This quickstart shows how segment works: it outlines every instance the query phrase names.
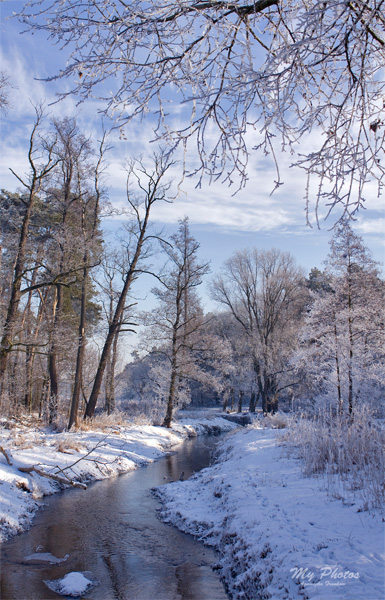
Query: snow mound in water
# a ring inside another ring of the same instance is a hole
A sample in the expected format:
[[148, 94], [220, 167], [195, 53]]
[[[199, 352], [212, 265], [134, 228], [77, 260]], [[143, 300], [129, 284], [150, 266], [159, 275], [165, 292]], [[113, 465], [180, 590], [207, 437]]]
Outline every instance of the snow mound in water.
[[70, 554], [66, 554], [63, 558], [59, 558], [54, 556], [50, 553], [45, 553], [37, 552], [35, 553], [25, 557], [25, 560], [29, 561], [48, 562], [51, 564], [57, 564], [63, 562], [64, 562], [68, 559], [69, 555]]
[[61, 579], [50, 581], [44, 581], [45, 584], [53, 591], [61, 595], [67, 596], [78, 597], [85, 593], [95, 582], [89, 579], [81, 572], [70, 572]]

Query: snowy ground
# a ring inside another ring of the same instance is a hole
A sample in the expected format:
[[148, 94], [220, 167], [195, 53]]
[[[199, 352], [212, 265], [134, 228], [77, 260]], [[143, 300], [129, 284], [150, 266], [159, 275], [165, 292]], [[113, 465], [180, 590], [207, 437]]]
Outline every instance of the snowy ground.
[[300, 461], [287, 457], [284, 446], [276, 442], [282, 432], [250, 426], [229, 436], [222, 446], [219, 461], [187, 481], [172, 483], [158, 489], [164, 504], [164, 517], [184, 531], [194, 534], [220, 551], [221, 559], [218, 566], [233, 598], [287, 600], [304, 599], [321, 600], [382, 600], [384, 596], [384, 522], [381, 512], [362, 512], [362, 500], [339, 493], [338, 483], [328, 482], [328, 493], [325, 478], [303, 478]]
[[[61, 490], [66, 485], [38, 473], [53, 474], [57, 478], [70, 480], [76, 484], [102, 479], [135, 469], [155, 460], [179, 444], [187, 437], [212, 430], [220, 429], [226, 431], [233, 429], [235, 425], [214, 415], [210, 418], [192, 418], [174, 425], [172, 429], [168, 429], [146, 425], [115, 425], [103, 431], [91, 430], [87, 431], [55, 433], [46, 429], [28, 426], [12, 421], [2, 421], [0, 428], [0, 541], [25, 529], [30, 525], [33, 515], [40, 506], [39, 500], [44, 496]], [[27, 473], [19, 470], [35, 466], [39, 472], [34, 471]]]

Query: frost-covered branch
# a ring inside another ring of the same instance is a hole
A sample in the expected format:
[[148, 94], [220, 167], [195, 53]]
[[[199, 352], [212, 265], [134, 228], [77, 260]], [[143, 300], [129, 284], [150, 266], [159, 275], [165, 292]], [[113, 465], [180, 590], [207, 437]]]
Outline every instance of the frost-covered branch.
[[[18, 16], [30, 29], [46, 31], [69, 55], [67, 66], [51, 79], [69, 80], [70, 91], [61, 95], [75, 94], [81, 101], [97, 96], [103, 101], [105, 112], [115, 120], [117, 126], [123, 127], [135, 118], [152, 114], [155, 138], [167, 141], [171, 149], [181, 148], [185, 152], [184, 175], [197, 175], [199, 184], [204, 177], [245, 185], [248, 177], [248, 163], [254, 151], [271, 156], [277, 172], [272, 188], [281, 185], [278, 152], [285, 149], [293, 154], [293, 163], [320, 181], [318, 193], [306, 192], [308, 208], [314, 199], [316, 212], [321, 205], [338, 206], [347, 214], [353, 213], [364, 204], [364, 189], [369, 180], [376, 181], [380, 193], [385, 175], [383, 162], [384, 134], [384, 0], [334, 0], [330, 2], [297, 0], [222, 1], [158, 0], [123, 2], [119, 0], [90, 0], [80, 3], [63, 0], [31, 0]], [[190, 140], [195, 144], [198, 160], [192, 163]], [[182, 118], [176, 118], [175, 104], [183, 106]]]

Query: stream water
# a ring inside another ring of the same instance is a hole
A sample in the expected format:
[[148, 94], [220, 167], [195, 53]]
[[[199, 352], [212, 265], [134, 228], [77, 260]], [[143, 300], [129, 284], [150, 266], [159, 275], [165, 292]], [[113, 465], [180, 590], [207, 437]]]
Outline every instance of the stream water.
[[[211, 451], [218, 439], [213, 436], [200, 436], [182, 443], [176, 452], [134, 472], [90, 485], [86, 490], [68, 490], [45, 499], [46, 507], [39, 512], [31, 529], [3, 544], [1, 552], [1, 576], [0, 599], [5, 600], [48, 600], [62, 597], [47, 587], [43, 580], [56, 580], [73, 571], [90, 572], [98, 583], [81, 597], [86, 599], [101, 600], [220, 600], [228, 598], [219, 579], [211, 567], [218, 559], [214, 551], [173, 527], [162, 522], [158, 515], [159, 503], [152, 493], [151, 488], [179, 479], [184, 471], [184, 479], [210, 464]], [[32, 558], [35, 553], [48, 553], [58, 558], [68, 557], [65, 561], [55, 564], [48, 564], [43, 555]]]

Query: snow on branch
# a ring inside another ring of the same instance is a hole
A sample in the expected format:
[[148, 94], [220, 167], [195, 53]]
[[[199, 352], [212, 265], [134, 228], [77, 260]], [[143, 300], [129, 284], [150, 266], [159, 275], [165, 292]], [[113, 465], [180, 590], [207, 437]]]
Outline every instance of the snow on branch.
[[[70, 54], [67, 66], [52, 78], [70, 80], [70, 92], [82, 101], [95, 96], [103, 101], [105, 113], [114, 119], [116, 126], [124, 128], [133, 118], [153, 115], [154, 139], [166, 141], [172, 150], [184, 149], [183, 176], [197, 176], [198, 187], [203, 178], [222, 180], [230, 185], [237, 179], [240, 188], [247, 184], [250, 156], [272, 157], [277, 172], [271, 187], [280, 187], [279, 153], [286, 150], [293, 154], [293, 164], [320, 182], [318, 192], [306, 192], [308, 207], [311, 199], [317, 213], [320, 206], [339, 207], [351, 215], [365, 203], [364, 188], [369, 180], [376, 182], [380, 194], [385, 176], [383, 163], [384, 129], [384, 0], [350, 1], [260, 0], [256, 2], [161, 0], [122, 2], [115, 0], [69, 3], [64, 0], [31, 0], [18, 17], [32, 30], [44, 30]], [[196, 160], [192, 160], [191, 143], [195, 144]], [[176, 114], [175, 105], [183, 108]]]

